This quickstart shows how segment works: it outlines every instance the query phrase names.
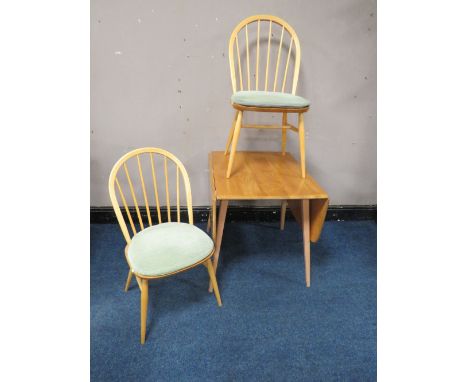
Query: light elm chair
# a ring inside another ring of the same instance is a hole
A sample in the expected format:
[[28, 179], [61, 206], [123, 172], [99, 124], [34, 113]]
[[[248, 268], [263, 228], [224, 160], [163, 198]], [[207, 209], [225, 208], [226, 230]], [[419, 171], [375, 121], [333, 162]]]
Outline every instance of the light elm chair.
[[[125, 256], [130, 269], [125, 286], [126, 292], [134, 275], [141, 291], [141, 344], [145, 343], [148, 297], [148, 281], [169, 276], [185, 271], [202, 264], [207, 268], [211, 283], [213, 286], [218, 305], [222, 305], [211, 259], [214, 252], [214, 243], [208, 235], [193, 224], [192, 200], [190, 182], [184, 165], [172, 154], [162, 149], [149, 147], [134, 150], [121, 157], [114, 166], [109, 177], [109, 188], [110, 198], [121, 229], [127, 244], [125, 248]], [[168, 162], [175, 165], [176, 191], [176, 206], [177, 222], [171, 222], [170, 194]], [[164, 176], [165, 203], [167, 208], [167, 222], [163, 222], [164, 214], [161, 213], [161, 204], [157, 173], [157, 158], [161, 164]], [[184, 184], [188, 218], [188, 224], [181, 222], [181, 206], [180, 177]], [[140, 230], [137, 233], [137, 227], [133, 219], [125, 194], [130, 194], [138, 220]], [[156, 206], [157, 222], [152, 218], [149, 200], [153, 194]], [[137, 195], [142, 196], [144, 201], [144, 211], [140, 210], [137, 199]], [[138, 174], [132, 178], [130, 169], [132, 164]], [[146, 228], [143, 221], [145, 211], [148, 222]], [[145, 172], [151, 174], [147, 183], [144, 177]], [[148, 193], [147, 184], [152, 184], [152, 193]], [[118, 202], [118, 197], [123, 205], [123, 210]], [[135, 177], [140, 180], [133, 183]], [[126, 214], [127, 222], [122, 213]], [[132, 228], [130, 233], [128, 225]]]
[[[296, 95], [301, 56], [301, 50], [298, 37], [293, 28], [286, 22], [278, 17], [270, 15], [256, 15], [247, 18], [239, 23], [232, 32], [229, 43], [229, 61], [233, 94], [231, 98], [232, 105], [235, 110], [235, 116], [229, 134], [226, 146], [225, 154], [230, 153], [226, 176], [230, 178], [241, 128], [282, 129], [282, 140], [281, 149], [284, 156], [286, 147], [286, 130], [291, 130], [299, 134], [299, 139], [301, 170], [301, 176], [305, 178], [305, 141], [303, 113], [309, 110], [309, 100]], [[282, 113], [282, 125], [275, 125], [243, 124], [243, 114], [248, 111]], [[296, 127], [288, 123], [287, 115], [292, 113], [298, 114], [298, 126]], [[279, 37], [279, 40], [273, 36], [273, 27]], [[266, 48], [261, 52], [263, 44], [267, 44]]]

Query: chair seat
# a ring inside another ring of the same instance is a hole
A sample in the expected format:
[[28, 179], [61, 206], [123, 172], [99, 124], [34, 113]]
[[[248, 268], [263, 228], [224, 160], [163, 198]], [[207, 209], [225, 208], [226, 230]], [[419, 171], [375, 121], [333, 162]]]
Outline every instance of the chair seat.
[[308, 100], [302, 97], [287, 93], [263, 91], [238, 91], [231, 96], [232, 103], [245, 106], [276, 108], [302, 108], [307, 107], [311, 104]]
[[162, 223], [147, 228], [137, 233], [132, 239], [128, 249], [128, 260], [133, 271], [143, 276], [157, 276], [178, 271], [190, 266], [208, 257], [213, 250], [214, 246], [212, 239], [203, 231], [197, 227], [191, 224], [181, 223]]

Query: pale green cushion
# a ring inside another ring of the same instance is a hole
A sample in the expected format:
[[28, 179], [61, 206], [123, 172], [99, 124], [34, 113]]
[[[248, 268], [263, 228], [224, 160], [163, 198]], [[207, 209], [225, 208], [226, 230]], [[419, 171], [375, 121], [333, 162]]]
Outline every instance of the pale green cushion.
[[140, 275], [149, 276], [156, 276], [174, 272], [180, 270], [200, 261], [210, 255], [214, 247], [212, 239], [203, 231], [197, 227], [191, 224], [181, 223], [162, 223], [147, 228], [139, 232], [133, 237], [128, 249], [128, 257], [132, 270]]
[[287, 93], [262, 91], [238, 91], [231, 96], [231, 101], [233, 103], [245, 106], [278, 108], [302, 108], [307, 107], [311, 104], [308, 100], [302, 97]]

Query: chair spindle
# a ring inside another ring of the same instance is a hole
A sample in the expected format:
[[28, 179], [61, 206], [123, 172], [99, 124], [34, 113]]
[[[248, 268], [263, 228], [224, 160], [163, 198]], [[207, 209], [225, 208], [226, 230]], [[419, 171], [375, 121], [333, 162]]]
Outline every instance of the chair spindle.
[[119, 191], [120, 196], [124, 205], [125, 210], [134, 235], [136, 235], [136, 231], [134, 223], [129, 210], [128, 205], [125, 198], [123, 193], [119, 182], [116, 176], [115, 181], [115, 182]]
[[162, 222], [161, 215], [160, 204], [158, 191], [157, 184], [157, 180], [154, 163], [153, 153], [149, 153], [151, 161], [152, 173], [153, 185], [155, 197], [157, 211], [158, 217], [158, 222], [160, 223]]
[[180, 223], [180, 201], [179, 184], [179, 169], [177, 166], [176, 175], [176, 184], [177, 202], [177, 222]]
[[241, 66], [240, 53], [238, 41], [238, 37], [237, 36], [235, 37], [236, 43], [237, 52], [238, 64], [238, 68], [240, 80], [240, 89], [243, 90], [243, 81], [242, 70]]
[[147, 195], [146, 188], [145, 184], [139, 155], [137, 153], [137, 160], [139, 171], [142, 188], [145, 204], [147, 215], [149, 226], [153, 226], [149, 207]]
[[256, 80], [256, 89], [258, 92], [258, 88], [259, 66], [259, 52], [260, 34], [260, 25], [261, 21], [262, 20], [258, 19], [257, 24], [257, 41], [256, 60], [256, 72], [255, 76]]
[[283, 25], [282, 29], [279, 46], [278, 51], [276, 66], [274, 81], [273, 92], [277, 91], [276, 90], [276, 87], [278, 74], [280, 59], [281, 55], [283, 38], [284, 32], [284, 27]]
[[169, 193], [168, 178], [167, 161], [167, 157], [164, 157], [164, 162], [165, 182], [166, 198], [166, 202], [167, 214], [168, 222], [171, 222], [171, 217], [170, 198]]
[[265, 91], [269, 90], [268, 89], [268, 74], [269, 68], [270, 54], [271, 40], [272, 22], [273, 21], [270, 21], [269, 26], [268, 46], [267, 53], [266, 71], [265, 73]]
[[140, 211], [138, 204], [133, 186], [133, 184], [130, 177], [126, 163], [124, 163], [124, 168], [129, 185], [131, 192], [133, 200], [136, 210], [140, 225], [142, 231], [144, 229], [144, 225], [142, 219]]
[[250, 69], [249, 50], [249, 46], [248, 29], [248, 25], [246, 25], [245, 28], [246, 46], [246, 56], [247, 74], [247, 80], [248, 88], [249, 92], [251, 90], [250, 81]]
[[282, 90], [280, 91], [284, 92], [285, 84], [286, 84], [287, 74], [290, 58], [293, 41], [293, 38], [291, 37], [290, 43], [287, 60], [286, 63], [284, 75], [282, 87]]

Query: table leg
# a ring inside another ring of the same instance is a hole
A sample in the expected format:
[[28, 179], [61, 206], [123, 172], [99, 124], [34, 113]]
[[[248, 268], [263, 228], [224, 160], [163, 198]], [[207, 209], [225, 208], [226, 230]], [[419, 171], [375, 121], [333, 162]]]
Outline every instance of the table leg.
[[[220, 209], [218, 219], [216, 234], [215, 247], [215, 251], [213, 257], [213, 268], [216, 275], [216, 273], [219, 258], [219, 254], [221, 246], [224, 227], [226, 215], [228, 204], [228, 200], [221, 200], [220, 205]], [[213, 289], [210, 281], [209, 291], [212, 292]]]
[[286, 200], [282, 200], [281, 205], [280, 222], [280, 229], [283, 230], [284, 230], [285, 220], [287, 204], [287, 202]]
[[302, 201], [302, 222], [303, 240], [304, 250], [305, 272], [306, 286], [310, 288], [310, 229], [309, 206], [309, 201], [310, 200], [306, 199]]
[[217, 221], [217, 201], [218, 200], [214, 199], [212, 201], [211, 220], [212, 232], [212, 237], [215, 242], [216, 242], [217, 226], [216, 227]]
[[211, 212], [210, 212], [208, 217], [207, 222], [206, 232], [209, 233], [210, 233], [211, 227]]

